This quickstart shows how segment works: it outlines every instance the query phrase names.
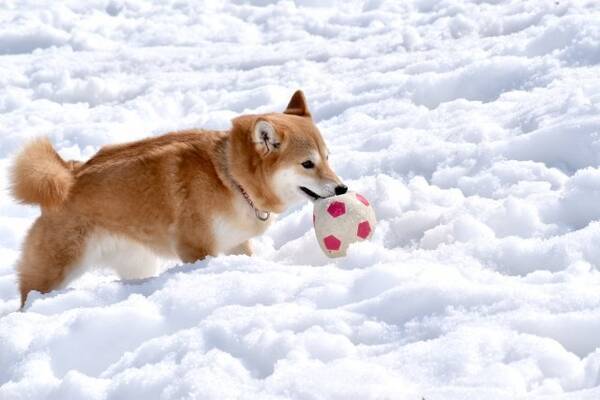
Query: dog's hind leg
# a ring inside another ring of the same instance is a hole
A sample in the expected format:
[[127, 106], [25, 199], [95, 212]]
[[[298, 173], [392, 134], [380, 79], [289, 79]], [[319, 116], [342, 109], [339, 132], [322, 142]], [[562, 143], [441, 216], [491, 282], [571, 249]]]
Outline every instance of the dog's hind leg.
[[64, 284], [67, 277], [77, 266], [82, 257], [85, 245], [85, 240], [89, 231], [88, 226], [74, 218], [67, 219], [56, 213], [44, 213], [35, 222], [29, 231], [23, 246], [22, 256], [17, 265], [20, 292], [21, 296], [21, 309], [23, 309], [29, 292], [34, 290], [45, 293], [60, 287]]

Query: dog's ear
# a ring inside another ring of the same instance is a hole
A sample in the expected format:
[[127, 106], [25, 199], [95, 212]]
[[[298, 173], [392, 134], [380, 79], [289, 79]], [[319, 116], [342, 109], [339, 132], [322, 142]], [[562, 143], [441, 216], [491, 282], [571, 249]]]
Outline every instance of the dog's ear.
[[264, 157], [272, 153], [276, 153], [280, 150], [282, 142], [282, 136], [271, 123], [263, 119], [257, 119], [252, 130], [252, 141], [258, 154]]
[[289, 102], [287, 107], [284, 113], [293, 115], [309, 117], [311, 116], [310, 112], [309, 112], [305, 97], [301, 90], [297, 90], [293, 95]]

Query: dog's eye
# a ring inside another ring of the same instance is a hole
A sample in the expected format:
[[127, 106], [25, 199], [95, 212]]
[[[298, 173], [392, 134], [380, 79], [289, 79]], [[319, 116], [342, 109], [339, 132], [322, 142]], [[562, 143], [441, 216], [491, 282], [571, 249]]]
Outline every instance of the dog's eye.
[[315, 165], [312, 160], [307, 160], [301, 163], [301, 165], [306, 169], [311, 169], [315, 167]]

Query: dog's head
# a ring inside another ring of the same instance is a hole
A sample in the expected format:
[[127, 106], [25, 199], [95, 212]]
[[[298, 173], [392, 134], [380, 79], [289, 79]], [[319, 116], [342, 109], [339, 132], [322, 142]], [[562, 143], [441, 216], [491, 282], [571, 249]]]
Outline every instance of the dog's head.
[[259, 208], [280, 213], [290, 205], [303, 199], [314, 200], [345, 193], [347, 188], [328, 164], [328, 150], [323, 139], [310, 114], [302, 91], [296, 91], [284, 112], [255, 115], [245, 115], [234, 119], [231, 133], [228, 158], [232, 175], [248, 192]]

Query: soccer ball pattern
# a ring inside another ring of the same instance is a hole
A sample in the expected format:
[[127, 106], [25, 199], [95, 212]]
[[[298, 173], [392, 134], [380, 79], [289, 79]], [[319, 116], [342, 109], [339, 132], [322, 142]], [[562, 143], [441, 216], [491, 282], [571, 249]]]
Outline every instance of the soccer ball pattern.
[[314, 206], [313, 220], [316, 236], [320, 246], [326, 255], [330, 257], [338, 257], [345, 256], [349, 245], [356, 242], [369, 239], [372, 235], [376, 222], [375, 213], [368, 200], [360, 194], [353, 192], [348, 192], [342, 195], [326, 198], [315, 201]]

